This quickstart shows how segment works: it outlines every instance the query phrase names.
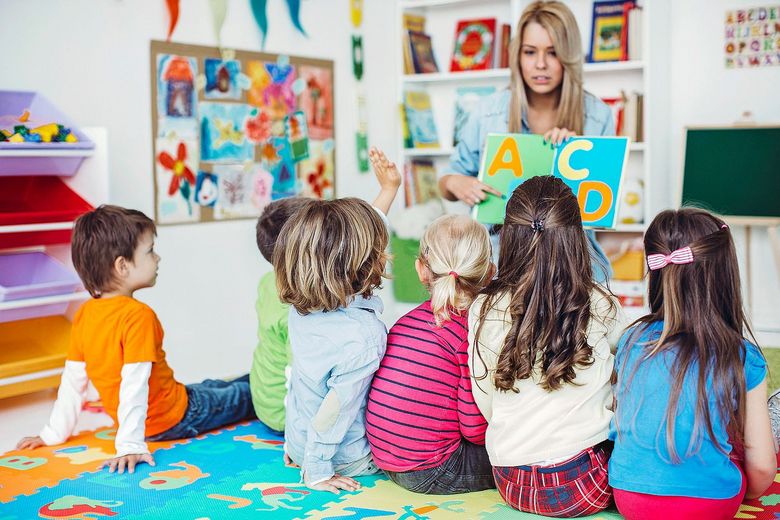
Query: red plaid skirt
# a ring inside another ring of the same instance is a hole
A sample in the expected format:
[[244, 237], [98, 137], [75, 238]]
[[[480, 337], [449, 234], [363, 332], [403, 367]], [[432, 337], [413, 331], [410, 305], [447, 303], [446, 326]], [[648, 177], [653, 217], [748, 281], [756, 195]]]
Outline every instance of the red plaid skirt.
[[497, 487], [499, 492], [508, 505], [521, 511], [552, 517], [576, 517], [600, 512], [608, 506], [612, 497], [612, 490], [608, 482], [608, 466], [609, 453], [603, 443], [585, 450], [566, 461], [549, 466], [494, 467], [493, 472]]

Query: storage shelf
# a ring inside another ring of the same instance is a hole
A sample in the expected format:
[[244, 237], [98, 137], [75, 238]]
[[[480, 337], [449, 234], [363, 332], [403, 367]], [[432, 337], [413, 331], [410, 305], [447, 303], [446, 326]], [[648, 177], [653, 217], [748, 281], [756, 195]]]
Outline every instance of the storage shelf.
[[36, 298], [32, 298], [0, 302], [0, 311], [30, 307], [85, 300], [89, 299], [90, 297], [89, 293], [85, 291], [81, 291], [77, 292]]
[[[412, 84], [425, 84], [444, 83], [458, 81], [484, 81], [498, 79], [504, 79], [509, 80], [510, 74], [510, 69], [506, 68], [498, 68], [496, 69], [479, 70], [473, 71], [408, 74], [402, 75], [402, 82]], [[614, 62], [592, 63], [585, 63], [582, 71], [586, 74], [591, 74], [606, 73], [624, 71], [639, 71], [643, 70], [645, 65], [643, 61], [618, 61]]]
[[19, 233], [39, 231], [67, 230], [72, 229], [74, 222], [57, 222], [45, 223], [25, 224], [0, 226], [0, 234], [7, 233]]
[[[58, 316], [10, 322], [0, 325], [0, 386], [4, 383], [3, 379], [55, 369], [62, 369], [66, 356], [70, 340], [71, 324], [66, 318]], [[15, 381], [4, 381], [9, 384]]]
[[402, 1], [400, 5], [402, 9], [411, 9], [435, 7], [446, 7], [469, 2], [472, 0], [409, 0], [407, 1]]

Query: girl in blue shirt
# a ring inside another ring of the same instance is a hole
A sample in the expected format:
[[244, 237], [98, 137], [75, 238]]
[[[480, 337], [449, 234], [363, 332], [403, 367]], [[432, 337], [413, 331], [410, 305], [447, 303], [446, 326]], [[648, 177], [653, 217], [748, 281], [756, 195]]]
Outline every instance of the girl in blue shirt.
[[609, 466], [609, 478], [619, 510], [626, 518], [703, 519], [733, 518], [744, 496], [758, 498], [775, 479], [776, 459], [766, 400], [766, 363], [759, 348], [744, 338], [745, 333], [752, 336], [742, 309], [738, 264], [729, 228], [719, 219], [700, 209], [686, 208], [661, 212], [648, 227], [644, 240], [649, 270], [649, 299], [652, 311], [627, 331], [618, 346], [615, 366], [616, 382], [615, 389], [616, 408], [609, 436], [616, 442]]
[[[508, 133], [540, 134], [558, 146], [566, 139], [575, 135], [610, 136], [616, 133], [609, 107], [595, 96], [582, 89], [583, 56], [580, 34], [576, 20], [568, 7], [559, 1], [539, 2], [532, 3], [523, 11], [509, 49], [511, 76], [509, 88], [485, 98], [471, 114], [450, 160], [450, 174], [444, 175], [439, 180], [440, 191], [446, 199], [462, 201], [472, 206], [484, 200], [490, 194], [501, 196], [495, 189], [477, 180], [487, 133]], [[609, 264], [592, 231], [588, 231], [588, 238], [593, 250], [591, 254], [595, 281], [603, 283], [611, 276]], [[497, 243], [494, 239], [494, 251], [498, 250]]]

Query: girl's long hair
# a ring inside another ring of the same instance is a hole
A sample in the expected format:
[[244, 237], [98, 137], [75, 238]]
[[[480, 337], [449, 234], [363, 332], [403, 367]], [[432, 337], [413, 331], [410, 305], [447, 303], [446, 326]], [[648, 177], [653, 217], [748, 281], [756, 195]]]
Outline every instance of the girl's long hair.
[[579, 135], [583, 134], [584, 118], [584, 96], [582, 76], [583, 58], [580, 33], [574, 15], [566, 5], [558, 1], [536, 1], [527, 6], [521, 15], [513, 38], [510, 43], [509, 50], [511, 75], [509, 87], [511, 94], [508, 129], [509, 133], [520, 133], [522, 129], [522, 114], [527, 111], [527, 96], [520, 66], [523, 32], [528, 23], [534, 22], [546, 29], [552, 41], [557, 57], [563, 68], [563, 74], [560, 98], [557, 111], [556, 126], [569, 129]]
[[427, 288], [431, 295], [431, 305], [437, 327], [450, 319], [450, 312], [460, 313], [467, 310], [480, 290], [484, 287], [491, 272], [492, 260], [490, 240], [485, 226], [464, 215], [446, 215], [438, 218], [428, 227], [420, 243], [420, 252], [419, 259], [430, 272], [431, 278]]
[[[674, 440], [675, 421], [686, 376], [696, 378], [696, 406], [693, 432], [686, 455], [696, 453], [704, 430], [717, 447], [707, 393], [712, 392], [721, 418], [726, 424], [731, 439], [738, 445], [743, 443], [746, 390], [744, 372], [745, 347], [744, 338], [746, 334], [755, 339], [743, 312], [738, 264], [733, 240], [729, 229], [723, 221], [704, 210], [696, 208], [683, 208], [679, 210], [666, 210], [656, 216], [645, 233], [644, 244], [646, 254], [667, 254], [687, 246], [691, 248], [694, 262], [680, 265], [670, 264], [660, 269], [649, 271], [649, 300], [651, 313], [637, 320], [626, 343], [628, 348], [643, 348], [643, 353], [625, 384], [630, 385], [639, 365], [644, 361], [666, 352], [671, 352], [673, 360], [670, 371], [671, 389], [665, 418], [667, 448], [673, 463], [680, 460]], [[637, 340], [651, 323], [663, 321], [661, 336], [639, 344]], [[708, 392], [707, 383], [709, 378], [713, 388]]]
[[591, 292], [600, 291], [610, 302], [612, 312], [615, 304], [606, 291], [593, 282], [589, 246], [582, 224], [578, 202], [570, 188], [559, 179], [549, 176], [538, 176], [527, 180], [514, 191], [507, 205], [505, 223], [501, 230], [498, 274], [482, 292], [487, 295], [479, 311], [479, 323], [475, 336], [475, 349], [485, 368], [485, 374], [475, 379], [486, 379], [488, 371], [480, 350], [479, 337], [487, 316], [499, 300], [509, 294], [510, 300], [507, 311], [511, 318], [511, 325], [498, 358], [493, 382], [498, 390], [516, 391], [515, 380], [530, 378], [537, 368], [541, 374], [539, 384], [546, 390], [556, 390], [576, 379], [575, 367], [587, 367], [593, 362], [592, 349], [587, 342], [586, 333], [591, 317]]

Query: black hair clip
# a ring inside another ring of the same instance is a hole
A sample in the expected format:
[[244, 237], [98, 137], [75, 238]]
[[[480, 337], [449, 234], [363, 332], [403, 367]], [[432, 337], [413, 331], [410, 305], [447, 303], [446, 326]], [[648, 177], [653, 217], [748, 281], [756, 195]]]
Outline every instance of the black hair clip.
[[544, 220], [542, 219], [534, 219], [531, 225], [531, 229], [535, 232], [540, 232], [544, 230]]

